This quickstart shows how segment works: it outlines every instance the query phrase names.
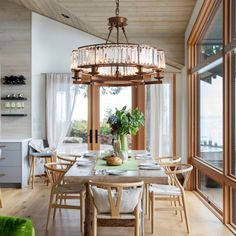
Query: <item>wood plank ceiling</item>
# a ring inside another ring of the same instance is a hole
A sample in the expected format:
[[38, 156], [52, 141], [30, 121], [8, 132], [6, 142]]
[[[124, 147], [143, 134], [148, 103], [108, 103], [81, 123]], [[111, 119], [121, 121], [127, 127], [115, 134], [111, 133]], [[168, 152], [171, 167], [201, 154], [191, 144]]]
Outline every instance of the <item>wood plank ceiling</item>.
[[[197, 0], [120, 0], [120, 15], [128, 18], [128, 26], [126, 30], [130, 43], [142, 43], [151, 45], [163, 49], [166, 53], [169, 64], [176, 66], [180, 66], [184, 64], [184, 33], [196, 1]], [[106, 38], [108, 33], [107, 18], [115, 15], [115, 0], [29, 0], [11, 0], [33, 11], [51, 18], [99, 37]], [[62, 16], [62, 13], [70, 17], [68, 19]]]

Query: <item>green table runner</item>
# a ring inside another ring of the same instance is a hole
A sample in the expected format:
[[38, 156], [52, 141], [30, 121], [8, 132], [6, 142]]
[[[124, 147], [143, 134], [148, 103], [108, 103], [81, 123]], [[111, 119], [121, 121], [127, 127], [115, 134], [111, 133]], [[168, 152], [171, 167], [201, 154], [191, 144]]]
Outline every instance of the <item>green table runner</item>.
[[109, 166], [107, 165], [105, 160], [99, 158], [99, 160], [98, 158], [95, 166], [95, 170], [104, 170], [104, 169], [108, 170], [115, 169], [122, 170], [133, 171], [137, 171], [138, 169], [137, 161], [136, 161], [134, 157], [130, 158], [128, 158], [128, 160], [123, 164], [119, 166]]

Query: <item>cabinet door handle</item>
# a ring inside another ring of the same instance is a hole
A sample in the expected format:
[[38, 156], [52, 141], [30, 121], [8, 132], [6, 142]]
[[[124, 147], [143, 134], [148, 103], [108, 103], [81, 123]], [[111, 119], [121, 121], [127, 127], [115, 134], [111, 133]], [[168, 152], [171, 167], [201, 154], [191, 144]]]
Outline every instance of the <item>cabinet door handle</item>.
[[4, 157], [0, 157], [0, 161], [3, 160], [7, 159]]
[[0, 174], [0, 177], [4, 177], [6, 175], [4, 174]]
[[0, 148], [5, 148], [7, 146], [3, 145], [0, 145]]

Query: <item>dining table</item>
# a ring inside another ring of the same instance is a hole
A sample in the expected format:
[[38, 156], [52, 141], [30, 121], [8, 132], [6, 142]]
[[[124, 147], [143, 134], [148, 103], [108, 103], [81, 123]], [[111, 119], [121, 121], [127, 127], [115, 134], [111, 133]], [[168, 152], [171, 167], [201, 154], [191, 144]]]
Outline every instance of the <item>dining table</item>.
[[[121, 167], [114, 167], [106, 166], [105, 162], [102, 162], [102, 158], [107, 155], [110, 155], [106, 152], [100, 151], [96, 151], [86, 153], [86, 155], [78, 155], [77, 163], [76, 161], [65, 175], [64, 178], [66, 182], [79, 185], [84, 184], [86, 187], [85, 210], [84, 233], [85, 236], [93, 236], [93, 205], [91, 197], [89, 191], [88, 183], [90, 180], [98, 182], [116, 182], [122, 183], [143, 181], [145, 185], [146, 184], [167, 184], [169, 179], [162, 168], [140, 168], [140, 166], [146, 167], [145, 163], [155, 162], [152, 157], [147, 151], [141, 150], [133, 150], [129, 152], [129, 157], [126, 163]], [[141, 222], [142, 227], [141, 232], [144, 236], [144, 210], [142, 210], [142, 218]], [[120, 222], [116, 220], [117, 224], [126, 225], [124, 224], [128, 222]], [[98, 220], [97, 225], [100, 226], [105, 226]], [[124, 171], [117, 172], [115, 171], [120, 169]], [[144, 203], [142, 203], [143, 207], [144, 209]], [[66, 154], [62, 155], [70, 156]], [[113, 226], [116, 226], [114, 222]], [[120, 173], [122, 174], [115, 174]]]

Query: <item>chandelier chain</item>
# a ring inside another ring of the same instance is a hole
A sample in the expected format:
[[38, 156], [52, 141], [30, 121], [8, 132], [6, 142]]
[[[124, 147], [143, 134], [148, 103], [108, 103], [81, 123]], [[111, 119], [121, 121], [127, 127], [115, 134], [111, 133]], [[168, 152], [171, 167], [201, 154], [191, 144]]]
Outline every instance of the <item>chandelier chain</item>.
[[116, 16], [119, 16], [119, 0], [115, 0], [116, 4], [116, 12], [115, 10]]

